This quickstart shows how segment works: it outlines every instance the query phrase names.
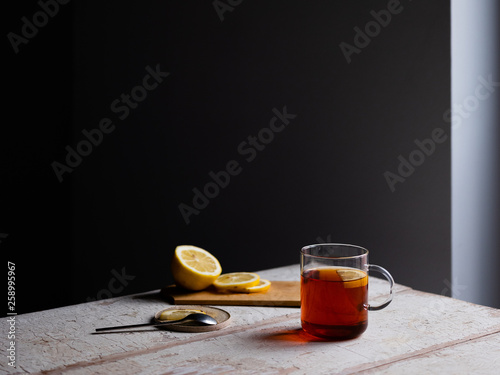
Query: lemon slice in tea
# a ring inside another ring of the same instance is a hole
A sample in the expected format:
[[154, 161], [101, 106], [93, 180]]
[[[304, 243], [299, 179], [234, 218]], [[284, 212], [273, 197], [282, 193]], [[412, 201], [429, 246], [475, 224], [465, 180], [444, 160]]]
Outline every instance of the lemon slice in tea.
[[368, 281], [368, 277], [366, 273], [361, 270], [357, 269], [351, 269], [343, 268], [341, 269], [337, 269], [336, 271], [339, 276], [342, 280], [345, 288], [352, 288], [359, 287], [367, 285]]

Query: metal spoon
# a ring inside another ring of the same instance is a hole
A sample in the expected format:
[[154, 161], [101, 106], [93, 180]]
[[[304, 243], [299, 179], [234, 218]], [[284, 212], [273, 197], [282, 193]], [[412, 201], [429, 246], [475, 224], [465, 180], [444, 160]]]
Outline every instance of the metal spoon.
[[104, 331], [109, 330], [123, 329], [139, 327], [152, 326], [163, 326], [176, 324], [180, 324], [188, 322], [193, 322], [198, 324], [196, 325], [214, 325], [218, 323], [214, 318], [207, 314], [199, 313], [193, 313], [181, 319], [177, 320], [159, 321], [152, 323], [148, 323], [129, 325], [118, 326], [108, 327], [96, 328], [96, 332]]

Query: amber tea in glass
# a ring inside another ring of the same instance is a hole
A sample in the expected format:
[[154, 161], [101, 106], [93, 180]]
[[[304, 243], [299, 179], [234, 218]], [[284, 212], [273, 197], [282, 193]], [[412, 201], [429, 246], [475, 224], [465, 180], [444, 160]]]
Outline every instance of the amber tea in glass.
[[[394, 282], [389, 272], [379, 266], [368, 264], [368, 250], [357, 246], [340, 244], [319, 244], [304, 247], [301, 251], [301, 315], [302, 327], [305, 332], [318, 337], [338, 339], [347, 339], [359, 336], [368, 328], [368, 310], [379, 310], [387, 306], [392, 301], [392, 287]], [[369, 306], [368, 301], [368, 270], [379, 271], [390, 281], [390, 294], [388, 300], [378, 306]]]

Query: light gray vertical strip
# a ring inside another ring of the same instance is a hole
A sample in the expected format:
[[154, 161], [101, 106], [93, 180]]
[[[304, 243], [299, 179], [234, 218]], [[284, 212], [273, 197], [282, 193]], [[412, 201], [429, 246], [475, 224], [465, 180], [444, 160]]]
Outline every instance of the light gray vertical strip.
[[499, 134], [500, 118], [499, 114], [500, 94], [500, 61], [499, 57], [500, 37], [499, 1], [495, 0], [451, 0], [452, 102], [451, 114], [452, 128], [452, 292], [453, 297], [475, 303], [496, 307], [500, 307], [500, 218], [499, 213], [500, 203], [500, 139]]

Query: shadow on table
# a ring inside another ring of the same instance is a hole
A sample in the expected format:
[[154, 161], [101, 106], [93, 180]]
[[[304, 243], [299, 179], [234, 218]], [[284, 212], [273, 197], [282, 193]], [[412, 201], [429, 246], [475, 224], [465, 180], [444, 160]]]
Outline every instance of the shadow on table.
[[131, 296], [135, 300], [139, 300], [160, 302], [166, 302], [164, 297], [161, 295], [160, 291], [150, 291], [152, 292], [147, 292]]
[[285, 342], [291, 343], [302, 344], [316, 342], [321, 342], [326, 343], [330, 342], [332, 343], [336, 342], [347, 341], [348, 340], [331, 339], [321, 338], [310, 335], [302, 330], [300, 327], [296, 329], [283, 330], [277, 331], [264, 333], [260, 338], [273, 341], [286, 343]]

